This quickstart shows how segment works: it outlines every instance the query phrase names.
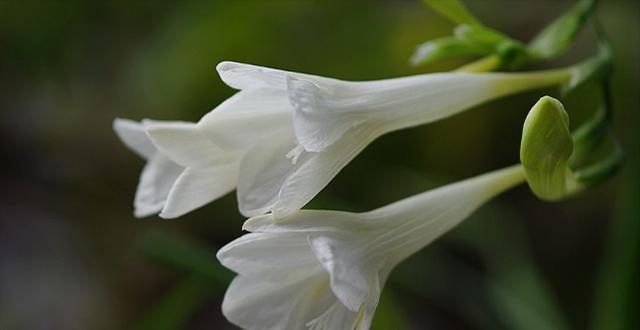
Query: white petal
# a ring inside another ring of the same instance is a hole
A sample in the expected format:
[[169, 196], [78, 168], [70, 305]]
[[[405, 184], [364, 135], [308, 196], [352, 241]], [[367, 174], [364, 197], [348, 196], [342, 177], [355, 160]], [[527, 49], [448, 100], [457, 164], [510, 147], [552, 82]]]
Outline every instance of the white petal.
[[143, 217], [157, 213], [163, 208], [170, 190], [176, 180], [184, 169], [172, 161], [160, 154], [156, 154], [155, 156], [151, 157], [145, 166], [141, 174], [134, 201], [134, 215], [137, 217]]
[[216, 68], [222, 80], [229, 86], [236, 89], [262, 88], [266, 87], [271, 88], [277, 88], [284, 89], [285, 85], [285, 76], [287, 72], [285, 71], [236, 62], [225, 61], [218, 64]]
[[286, 91], [282, 89], [261, 88], [240, 91], [222, 103], [202, 118], [198, 123], [202, 133], [217, 145], [224, 149], [245, 149], [261, 140], [262, 137], [282, 128], [291, 127], [292, 113]]
[[302, 315], [296, 314], [298, 303], [303, 297], [307, 283], [301, 281], [287, 284], [273, 283], [247, 278], [243, 276], [237, 276], [227, 289], [222, 305], [222, 312], [229, 321], [245, 329], [304, 329], [304, 320], [299, 319]]
[[234, 163], [226, 165], [221, 165], [208, 168], [188, 168], [178, 177], [169, 194], [160, 216], [164, 218], [176, 218], [202, 206], [219, 198], [234, 190], [237, 182], [237, 164]]
[[359, 242], [356, 236], [349, 237], [345, 236], [333, 237], [319, 234], [309, 236], [309, 244], [314, 254], [330, 276], [331, 289], [338, 299], [350, 310], [354, 312], [358, 312], [361, 306], [369, 295], [369, 288], [370, 284], [377, 272], [377, 269], [371, 268], [371, 265], [361, 263], [362, 258], [366, 252], [359, 249]]
[[226, 245], [218, 251], [217, 257], [224, 266], [246, 277], [250, 277], [268, 281], [286, 281], [299, 276], [302, 273], [307, 273], [315, 267], [319, 268], [319, 264], [310, 249], [305, 235], [289, 234], [272, 234], [252, 233], [244, 235]]
[[323, 210], [300, 210], [287, 219], [287, 221], [278, 221], [274, 219], [273, 214], [267, 214], [249, 218], [243, 225], [243, 230], [252, 232], [269, 233], [295, 233], [332, 232], [336, 233], [343, 232], [348, 232], [364, 234], [372, 228], [372, 224], [376, 224], [371, 219], [361, 216], [357, 213]]
[[267, 282], [241, 276], [235, 278], [226, 292], [222, 305], [223, 313], [229, 321], [245, 329], [302, 330], [302, 329], [319, 330], [354, 329], [357, 314], [346, 309], [335, 297], [329, 288], [327, 275], [323, 274], [316, 274], [294, 281], [284, 281], [279, 283]]
[[337, 175], [339, 171], [361, 152], [372, 140], [379, 135], [376, 129], [369, 127], [365, 129], [361, 127], [353, 130], [346, 134], [340, 143], [335, 144], [320, 153], [310, 152], [303, 153], [296, 165], [295, 171], [288, 175], [282, 186], [276, 203], [273, 207], [274, 216], [279, 219], [283, 219], [304, 206], [318, 193]]
[[218, 64], [217, 70], [222, 80], [231, 87], [237, 89], [269, 88], [286, 89], [286, 75], [293, 75], [310, 78], [320, 81], [338, 81], [335, 79], [307, 74], [287, 71], [259, 66], [235, 62], [225, 61]]
[[157, 150], [147, 135], [143, 124], [127, 119], [116, 118], [113, 122], [113, 129], [124, 144], [143, 158], [148, 159], [154, 155]]
[[238, 156], [221, 149], [203, 135], [196, 124], [184, 122], [180, 123], [172, 122], [174, 123], [156, 124], [147, 125], [147, 131], [152, 141], [159, 151], [177, 163], [185, 167], [201, 167], [208, 166], [212, 164], [226, 164], [237, 160]]
[[388, 276], [392, 270], [393, 266], [389, 267], [384, 267], [379, 273], [374, 275], [370, 284], [369, 295], [361, 308], [355, 329], [360, 330], [368, 330], [371, 326], [380, 297], [385, 283]]
[[[357, 322], [358, 313], [348, 310], [340, 301], [336, 300], [320, 315], [306, 323], [309, 330], [323, 330], [346, 329], [359, 329]], [[322, 310], [321, 308], [317, 308], [314, 310]]]
[[[286, 157], [287, 153], [296, 146], [292, 131], [284, 130], [263, 138], [261, 142], [252, 147], [245, 155], [241, 161], [237, 195], [240, 212], [246, 216], [255, 216], [270, 211], [277, 200], [282, 184], [287, 178], [299, 165], [292, 164], [292, 160]], [[303, 161], [299, 160], [297, 164]]]
[[354, 113], [340, 111], [338, 102], [344, 93], [349, 93], [348, 84], [343, 83], [335, 84], [322, 84], [306, 78], [297, 76], [289, 76], [287, 82], [291, 105], [295, 109], [293, 116], [295, 133], [300, 144], [304, 146], [307, 151], [321, 151], [341, 138], [348, 129], [356, 126], [366, 120], [368, 116], [358, 115]]

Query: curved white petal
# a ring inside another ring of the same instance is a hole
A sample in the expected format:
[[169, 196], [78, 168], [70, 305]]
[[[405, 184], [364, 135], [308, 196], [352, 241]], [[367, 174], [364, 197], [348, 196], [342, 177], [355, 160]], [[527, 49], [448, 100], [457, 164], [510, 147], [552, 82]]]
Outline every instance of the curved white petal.
[[222, 103], [203, 117], [198, 123], [201, 132], [217, 145], [224, 149], [245, 149], [258, 142], [263, 136], [283, 128], [291, 127], [292, 109], [285, 89], [263, 88], [240, 91]]
[[201, 132], [196, 124], [184, 122], [173, 122], [171, 123], [159, 123], [147, 125], [147, 133], [158, 150], [165, 155], [184, 167], [201, 167], [208, 166], [212, 164], [226, 164], [237, 160], [239, 156], [227, 151], [222, 150], [205, 136]]
[[287, 82], [291, 105], [296, 109], [293, 113], [295, 134], [300, 144], [304, 146], [307, 151], [319, 152], [340, 139], [347, 130], [360, 124], [369, 117], [365, 115], [341, 111], [339, 101], [346, 95], [353, 94], [348, 83], [341, 82], [334, 84], [324, 84], [299, 76], [289, 76]]
[[147, 135], [143, 124], [127, 119], [117, 118], [113, 121], [113, 128], [117, 135], [124, 144], [144, 159], [149, 159], [154, 155], [157, 150]]
[[372, 281], [378, 278], [371, 278], [376, 275], [377, 270], [369, 265], [363, 263], [362, 255], [366, 252], [359, 249], [362, 245], [355, 236], [332, 237], [328, 235], [318, 234], [320, 235], [312, 235], [308, 238], [311, 249], [318, 260], [329, 274], [330, 276], [331, 289], [339, 300], [351, 311], [357, 312], [365, 301], [369, 294], [369, 287]]
[[296, 164], [295, 170], [288, 175], [282, 184], [277, 201], [273, 207], [274, 217], [284, 219], [303, 207], [333, 179], [339, 172], [345, 166], [379, 135], [377, 130], [373, 127], [361, 127], [352, 130], [344, 136], [341, 142], [333, 145], [322, 152], [303, 152]]
[[175, 182], [169, 193], [165, 204], [159, 216], [163, 218], [176, 218], [200, 207], [221, 197], [234, 190], [237, 182], [237, 163], [231, 163], [231, 164], [215, 166], [207, 168], [189, 168], [185, 169]]
[[283, 130], [266, 137], [247, 151], [240, 164], [239, 177], [237, 195], [240, 212], [246, 216], [254, 216], [270, 211], [278, 200], [281, 187], [286, 180], [306, 158], [304, 156], [295, 163], [285, 155], [296, 146], [293, 134], [290, 130]]
[[259, 279], [265, 281], [285, 281], [298, 276], [302, 273], [307, 273], [315, 267], [319, 269], [319, 265], [311, 251], [305, 235], [251, 233], [243, 236], [229, 243], [218, 251], [217, 258], [224, 266], [243, 276]]
[[327, 275], [320, 273], [309, 273], [308, 276], [291, 281], [283, 281], [278, 283], [262, 281], [240, 275], [233, 280], [226, 293], [222, 305], [223, 314], [229, 321], [245, 329], [302, 330], [300, 329], [321, 330], [350, 329], [365, 329], [358, 325], [362, 324], [359, 313], [350, 311], [336, 299], [329, 287]]
[[305, 329], [306, 313], [300, 313], [307, 305], [303, 303], [306, 295], [309, 295], [314, 285], [318, 286], [313, 281], [301, 280], [293, 282], [277, 283], [267, 282], [241, 276], [237, 276], [232, 282], [226, 292], [222, 305], [222, 312], [229, 321], [245, 329], [263, 329], [284, 330]]
[[[333, 298], [334, 302], [317, 317], [312, 319], [308, 322], [306, 324], [309, 330], [323, 330], [346, 329], [362, 329], [358, 327], [358, 321], [359, 314], [350, 310], [339, 301]], [[316, 311], [322, 311], [322, 308], [315, 308]]]
[[367, 121], [378, 120], [385, 122], [385, 131], [389, 131], [424, 124], [450, 116], [495, 98], [523, 91], [557, 84], [568, 79], [569, 73], [565, 70], [554, 70], [545, 72], [525, 73], [441, 73], [365, 82], [351, 82], [319, 80], [312, 77], [294, 75], [288, 78], [289, 97], [294, 109], [294, 120], [295, 132], [299, 142], [309, 151], [321, 151], [333, 144], [343, 136], [346, 131]]
[[170, 190], [177, 178], [183, 170], [183, 168], [161, 154], [157, 153], [149, 159], [141, 174], [134, 201], [134, 215], [137, 217], [143, 217], [157, 213], [163, 208]]
[[216, 68], [222, 80], [229, 86], [236, 89], [262, 88], [266, 87], [273, 88], [280, 88], [284, 90], [286, 71], [248, 64], [228, 61], [225, 61], [218, 64]]
[[335, 81], [335, 79], [300, 73], [281, 70], [248, 64], [228, 61], [225, 61], [218, 64], [216, 68], [222, 80], [230, 87], [241, 90], [245, 89], [264, 88], [271, 88], [286, 89], [286, 75], [295, 75], [307, 77], [312, 77], [315, 79], [323, 81]]

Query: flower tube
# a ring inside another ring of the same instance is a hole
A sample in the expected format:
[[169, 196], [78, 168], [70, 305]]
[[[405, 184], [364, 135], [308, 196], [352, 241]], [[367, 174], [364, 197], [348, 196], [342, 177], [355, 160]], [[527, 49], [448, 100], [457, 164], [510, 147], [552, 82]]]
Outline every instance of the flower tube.
[[244, 91], [264, 88], [285, 91], [290, 103], [286, 108], [290, 113], [291, 119], [282, 121], [283, 128], [270, 138], [261, 140], [249, 149], [241, 163], [238, 185], [238, 196], [240, 211], [247, 216], [253, 216], [272, 211], [276, 218], [283, 219], [300, 209], [331, 181], [333, 177], [370, 143], [381, 135], [388, 132], [435, 121], [460, 112], [493, 99], [527, 90], [562, 84], [570, 80], [573, 72], [570, 68], [526, 73], [437, 73], [374, 81], [352, 82], [231, 62], [223, 62], [218, 67], [221, 78], [231, 87]]

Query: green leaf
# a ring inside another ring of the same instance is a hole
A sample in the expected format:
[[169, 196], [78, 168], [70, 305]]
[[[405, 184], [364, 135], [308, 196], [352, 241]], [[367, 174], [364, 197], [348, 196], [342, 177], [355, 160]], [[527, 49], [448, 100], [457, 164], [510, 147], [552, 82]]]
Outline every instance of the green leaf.
[[559, 17], [551, 23], [536, 36], [528, 45], [528, 49], [531, 56], [539, 60], [544, 59], [551, 59], [558, 56], [571, 46], [578, 32], [583, 24], [589, 16], [595, 5], [596, 0], [582, 0], [571, 9], [563, 15]]
[[478, 19], [468, 10], [462, 1], [458, 0], [423, 0], [423, 2], [437, 12], [446, 17], [453, 22], [460, 24], [482, 25]]
[[456, 37], [445, 37], [426, 42], [418, 46], [411, 58], [412, 65], [431, 64], [447, 58], [454, 57], [474, 56], [483, 55], [487, 53], [483, 48], [460, 39]]
[[529, 186], [536, 196], [544, 200], [559, 200], [575, 190], [573, 176], [569, 166], [569, 160], [573, 151], [573, 140], [569, 130], [569, 118], [562, 104], [557, 100], [548, 96], [544, 96], [532, 107], [524, 123], [520, 153], [520, 157]]

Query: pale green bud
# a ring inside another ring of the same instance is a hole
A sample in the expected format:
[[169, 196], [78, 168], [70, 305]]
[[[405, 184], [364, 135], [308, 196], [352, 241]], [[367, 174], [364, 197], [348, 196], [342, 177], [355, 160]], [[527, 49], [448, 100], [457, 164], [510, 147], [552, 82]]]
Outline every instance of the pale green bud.
[[569, 159], [573, 152], [574, 145], [569, 129], [569, 118], [561, 102], [549, 96], [543, 96], [531, 109], [524, 123], [520, 153], [520, 157], [529, 186], [536, 196], [544, 200], [558, 200], [578, 190], [580, 185], [576, 180], [569, 166]]

